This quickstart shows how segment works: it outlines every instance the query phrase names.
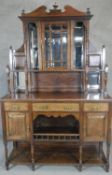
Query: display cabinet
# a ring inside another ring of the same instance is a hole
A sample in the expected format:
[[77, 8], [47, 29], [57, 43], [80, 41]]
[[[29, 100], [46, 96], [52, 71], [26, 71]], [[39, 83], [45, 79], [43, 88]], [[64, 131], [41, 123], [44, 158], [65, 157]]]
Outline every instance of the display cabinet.
[[[3, 131], [6, 163], [6, 167], [8, 170], [11, 163], [16, 164], [20, 163], [31, 164], [34, 171], [36, 165], [57, 163], [76, 164], [81, 172], [84, 164], [96, 164], [103, 165], [108, 172], [109, 170], [110, 140], [111, 138], [111, 112], [112, 100], [107, 93], [107, 83], [108, 67], [106, 63], [105, 47], [103, 46], [99, 52], [92, 53], [90, 50], [89, 35], [89, 22], [93, 15], [88, 8], [86, 12], [82, 12], [70, 6], [65, 6], [64, 11], [60, 10], [56, 3], [49, 12], [44, 5], [30, 13], [26, 13], [23, 10], [20, 18], [23, 24], [24, 38], [22, 48], [15, 50], [11, 47], [9, 53], [9, 65], [7, 65], [6, 69], [8, 84], [9, 94], [2, 99], [2, 111]], [[8, 145], [9, 140], [13, 143], [12, 152], [9, 154]], [[103, 142], [106, 142], [106, 152], [103, 151]]]

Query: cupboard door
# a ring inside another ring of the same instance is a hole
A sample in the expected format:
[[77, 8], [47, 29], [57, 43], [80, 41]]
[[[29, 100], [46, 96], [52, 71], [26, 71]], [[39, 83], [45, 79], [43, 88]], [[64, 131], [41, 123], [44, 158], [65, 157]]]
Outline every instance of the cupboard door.
[[84, 117], [84, 140], [87, 141], [101, 141], [106, 140], [107, 132], [107, 117], [106, 113], [86, 113]]
[[8, 140], [28, 140], [29, 138], [30, 131], [30, 127], [29, 116], [27, 112], [26, 113], [20, 112], [7, 112], [6, 115], [6, 135]]

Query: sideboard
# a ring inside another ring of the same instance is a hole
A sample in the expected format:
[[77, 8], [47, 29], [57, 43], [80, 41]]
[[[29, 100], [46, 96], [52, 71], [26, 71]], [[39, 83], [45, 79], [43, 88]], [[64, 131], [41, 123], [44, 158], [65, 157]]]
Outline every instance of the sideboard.
[[[9, 169], [9, 164], [13, 163], [26, 164], [31, 164], [33, 169], [35, 169], [35, 165], [46, 164], [60, 163], [61, 164], [69, 164], [78, 165], [80, 172], [83, 166], [87, 164], [96, 164], [103, 165], [108, 172], [109, 170], [109, 157], [110, 153], [111, 133], [111, 126], [112, 100], [107, 96], [101, 96], [101, 94], [90, 94], [86, 95], [79, 93], [58, 93], [44, 93], [32, 94], [27, 97], [23, 94], [19, 94], [14, 97], [7, 96], [2, 99], [2, 111], [3, 123], [4, 139], [6, 162], [6, 168]], [[11, 140], [13, 143], [13, 147], [11, 152], [9, 155], [8, 148], [8, 144]], [[106, 142], [106, 151], [105, 153], [103, 146]]]

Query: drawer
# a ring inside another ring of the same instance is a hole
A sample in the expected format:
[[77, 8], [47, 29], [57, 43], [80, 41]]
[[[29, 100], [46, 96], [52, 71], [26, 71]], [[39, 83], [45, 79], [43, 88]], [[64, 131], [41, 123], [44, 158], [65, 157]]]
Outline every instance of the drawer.
[[85, 103], [84, 106], [84, 111], [86, 112], [91, 111], [95, 111], [98, 112], [96, 111], [101, 112], [108, 112], [109, 108], [108, 103]]
[[4, 105], [5, 111], [28, 111], [28, 103], [22, 103], [18, 102], [20, 103], [16, 102], [15, 103], [13, 102], [5, 102]]
[[74, 111], [78, 112], [79, 110], [79, 104], [77, 103], [33, 103], [33, 107], [32, 105], [33, 109], [33, 111], [67, 111], [65, 112], [69, 111], [67, 112], [71, 111], [72, 113], [72, 111], [76, 112]]

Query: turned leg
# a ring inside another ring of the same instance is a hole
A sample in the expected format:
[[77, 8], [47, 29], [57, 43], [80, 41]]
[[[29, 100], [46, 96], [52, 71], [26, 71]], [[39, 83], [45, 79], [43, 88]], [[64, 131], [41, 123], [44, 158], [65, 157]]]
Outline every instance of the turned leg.
[[103, 146], [103, 142], [99, 142], [99, 155], [101, 158]]
[[32, 168], [33, 172], [35, 170], [35, 166], [34, 155], [34, 145], [32, 143], [31, 148], [31, 156]]
[[83, 149], [81, 144], [79, 147], [79, 171], [82, 171], [82, 149]]
[[109, 172], [109, 163], [110, 151], [110, 142], [105, 143], [107, 144], [107, 146], [106, 150], [107, 148], [106, 153], [106, 157], [107, 161], [106, 168], [106, 172]]
[[7, 141], [4, 142], [5, 152], [5, 162], [6, 170], [9, 170], [9, 166], [8, 155], [8, 147], [7, 143], [8, 145]]
[[18, 147], [18, 142], [17, 141], [13, 141], [13, 147], [16, 148]]

